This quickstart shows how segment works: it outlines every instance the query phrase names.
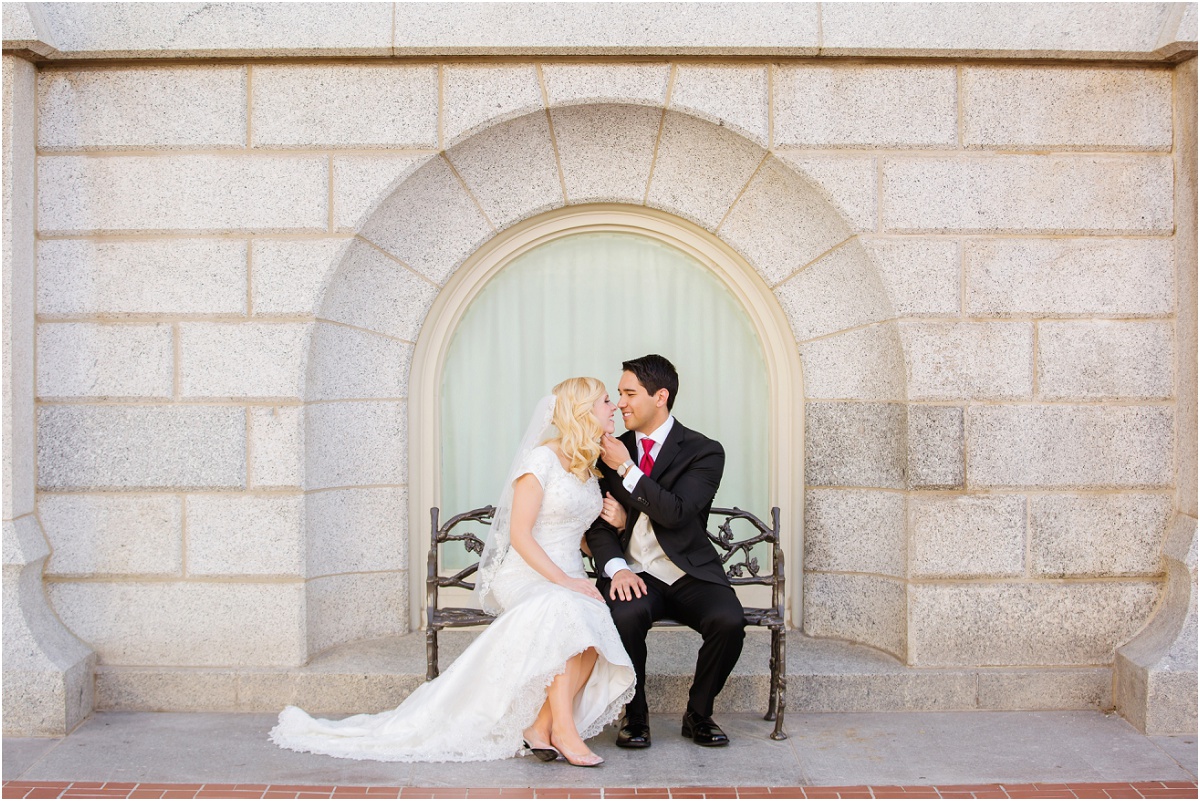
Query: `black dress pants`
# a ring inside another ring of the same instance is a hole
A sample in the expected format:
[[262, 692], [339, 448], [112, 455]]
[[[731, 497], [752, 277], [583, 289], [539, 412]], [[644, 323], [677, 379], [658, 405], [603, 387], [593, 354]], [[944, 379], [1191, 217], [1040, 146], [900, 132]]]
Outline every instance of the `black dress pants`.
[[744, 641], [744, 618], [742, 605], [731, 587], [705, 581], [686, 575], [669, 585], [646, 573], [638, 573], [647, 586], [648, 594], [627, 601], [609, 598], [610, 581], [606, 578], [599, 581], [599, 587], [608, 605], [623, 644], [635, 667], [637, 679], [634, 697], [626, 707], [626, 713], [630, 718], [647, 720], [648, 706], [645, 691], [645, 673], [647, 653], [646, 637], [654, 620], [673, 619], [699, 632], [704, 640], [698, 654], [693, 683], [689, 692], [688, 710], [704, 716], [711, 716], [715, 699], [738, 661]]

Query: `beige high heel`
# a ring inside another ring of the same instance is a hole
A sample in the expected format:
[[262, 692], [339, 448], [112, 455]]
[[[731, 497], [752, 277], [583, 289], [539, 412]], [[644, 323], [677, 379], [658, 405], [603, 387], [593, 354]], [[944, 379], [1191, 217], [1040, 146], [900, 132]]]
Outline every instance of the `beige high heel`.
[[551, 745], [540, 740], [532, 735], [534, 729], [530, 728], [523, 731], [523, 744], [529, 750], [540, 760], [546, 762], [555, 761], [559, 756], [559, 751]]
[[554, 736], [552, 731], [551, 736], [551, 743], [569, 764], [581, 767], [596, 767], [606, 761], [601, 757], [593, 753], [589, 755], [577, 754], [569, 751], [554, 741]]

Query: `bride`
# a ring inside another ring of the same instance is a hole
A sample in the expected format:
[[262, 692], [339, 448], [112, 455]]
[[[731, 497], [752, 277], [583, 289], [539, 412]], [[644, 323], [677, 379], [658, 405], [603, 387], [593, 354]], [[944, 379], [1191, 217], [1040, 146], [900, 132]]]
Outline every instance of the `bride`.
[[604, 761], [584, 743], [615, 718], [634, 694], [635, 672], [599, 592], [585, 574], [580, 548], [583, 533], [598, 516], [623, 529], [625, 512], [611, 499], [601, 499], [595, 466], [603, 433], [612, 434], [614, 406], [600, 380], [584, 377], [565, 380], [540, 401], [513, 464], [480, 561], [476, 591], [483, 610], [499, 615], [440, 677], [419, 687], [396, 709], [376, 714], [358, 714], [339, 721], [315, 719], [294, 706], [286, 707], [269, 737], [280, 747], [347, 758], [387, 761], [482, 761], [513, 757], [525, 747], [546, 762], [562, 756], [573, 765], [594, 766]]

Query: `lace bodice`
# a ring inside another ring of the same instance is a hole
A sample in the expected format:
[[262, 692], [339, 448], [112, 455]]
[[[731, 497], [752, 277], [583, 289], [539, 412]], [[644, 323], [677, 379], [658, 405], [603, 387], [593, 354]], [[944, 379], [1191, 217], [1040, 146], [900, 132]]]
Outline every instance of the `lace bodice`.
[[[576, 577], [586, 576], [579, 544], [581, 537], [602, 510], [602, 499], [597, 480], [593, 477], [582, 483], [564, 468], [555, 453], [548, 446], [539, 446], [530, 452], [518, 476], [532, 474], [543, 487], [542, 504], [532, 532], [535, 540], [564, 572]], [[545, 580], [525, 563], [516, 550], [510, 547], [494, 582], [497, 595], [507, 607], [514, 600], [513, 585], [535, 578]]]

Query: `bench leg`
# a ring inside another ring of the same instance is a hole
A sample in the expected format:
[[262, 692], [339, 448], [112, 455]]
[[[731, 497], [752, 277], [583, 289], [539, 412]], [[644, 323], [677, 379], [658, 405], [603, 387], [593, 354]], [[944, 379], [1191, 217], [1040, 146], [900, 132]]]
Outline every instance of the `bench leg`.
[[788, 736], [783, 729], [786, 705], [786, 633], [781, 628], [778, 632], [772, 631], [774, 658], [772, 662], [772, 698], [770, 704], [771, 709], [775, 712], [775, 725], [774, 730], [770, 736], [773, 740], [786, 740]]
[[427, 681], [431, 681], [439, 676], [438, 655], [438, 630], [431, 625], [427, 630]]
[[778, 657], [778, 632], [771, 628], [771, 641], [769, 661], [770, 675], [768, 709], [763, 719], [774, 722], [777, 716], [777, 683], [778, 667], [777, 663]]

